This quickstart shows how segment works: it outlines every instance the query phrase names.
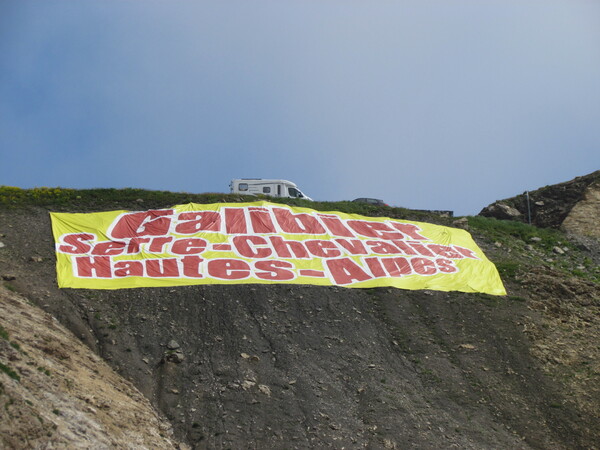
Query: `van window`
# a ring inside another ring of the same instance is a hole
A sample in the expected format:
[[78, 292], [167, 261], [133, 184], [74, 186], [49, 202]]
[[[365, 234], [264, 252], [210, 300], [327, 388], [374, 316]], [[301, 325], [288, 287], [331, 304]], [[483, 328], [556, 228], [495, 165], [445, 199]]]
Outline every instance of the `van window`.
[[288, 191], [290, 196], [293, 197], [299, 197], [299, 192], [296, 188], [290, 187], [289, 186]]
[[248, 184], [246, 183], [239, 183], [238, 185], [238, 189], [241, 191], [247, 191], [248, 189]]
[[263, 193], [267, 194], [271, 192], [271, 187], [263, 187]]

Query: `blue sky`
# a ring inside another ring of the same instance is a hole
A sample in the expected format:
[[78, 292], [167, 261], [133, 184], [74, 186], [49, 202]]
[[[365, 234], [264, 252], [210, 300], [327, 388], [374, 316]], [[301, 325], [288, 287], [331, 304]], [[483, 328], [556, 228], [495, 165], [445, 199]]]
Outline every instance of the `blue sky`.
[[342, 0], [187, 2], [147, 1], [0, 1], [0, 184], [20, 187], [57, 186], [73, 188], [130, 187], [191, 192], [227, 192], [230, 179], [246, 177], [291, 179], [315, 200], [341, 200], [374, 196], [394, 205], [422, 209], [448, 209], [460, 214], [475, 214], [493, 201], [600, 170], [600, 3], [596, 1], [527, 1], [354, 1]]

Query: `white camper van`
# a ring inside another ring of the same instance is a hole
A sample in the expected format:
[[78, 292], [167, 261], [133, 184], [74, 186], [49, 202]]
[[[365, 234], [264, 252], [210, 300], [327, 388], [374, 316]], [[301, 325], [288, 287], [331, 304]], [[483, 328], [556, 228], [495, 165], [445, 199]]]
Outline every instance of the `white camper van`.
[[277, 197], [299, 198], [309, 200], [313, 200], [301, 192], [295, 183], [285, 180], [275, 179], [242, 178], [244, 179], [235, 179], [231, 181], [230, 187], [231, 193], [238, 194], [245, 194], [252, 195], [263, 194], [268, 196]]

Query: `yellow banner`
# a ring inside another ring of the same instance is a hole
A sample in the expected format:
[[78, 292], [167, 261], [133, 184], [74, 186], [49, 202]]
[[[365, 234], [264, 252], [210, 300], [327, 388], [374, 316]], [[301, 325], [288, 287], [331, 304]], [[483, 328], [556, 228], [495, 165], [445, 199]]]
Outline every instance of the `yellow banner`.
[[417, 222], [410, 222], [387, 218], [375, 218], [337, 212], [326, 212], [265, 202], [248, 203], [194, 204], [177, 205], [171, 208], [136, 212], [122, 211], [91, 213], [51, 213], [53, 233], [56, 245], [58, 286], [65, 288], [110, 289], [204, 284], [281, 283], [355, 287], [391, 286], [406, 289], [426, 289], [446, 291], [480, 292], [496, 295], [506, 294], [497, 271], [465, 230]]

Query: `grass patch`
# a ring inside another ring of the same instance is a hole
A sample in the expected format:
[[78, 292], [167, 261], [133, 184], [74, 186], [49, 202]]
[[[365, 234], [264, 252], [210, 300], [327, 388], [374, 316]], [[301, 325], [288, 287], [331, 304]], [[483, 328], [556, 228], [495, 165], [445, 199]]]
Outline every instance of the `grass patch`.
[[480, 300], [481, 300], [483, 304], [489, 307], [497, 307], [501, 305], [503, 300], [503, 298], [499, 296], [494, 296], [487, 294], [479, 294], [478, 296]]
[[7, 330], [3, 327], [0, 324], [0, 338], [5, 339], [3, 340], [8, 340], [9, 338], [9, 334]]
[[500, 261], [495, 263], [496, 268], [497, 268], [500, 275], [503, 279], [515, 279], [515, 278], [521, 267], [521, 264], [513, 261]]
[[49, 376], [51, 375], [51, 372], [47, 369], [41, 366], [37, 368], [37, 370], [46, 375]]
[[130, 188], [120, 189], [109, 188], [103, 189], [87, 189], [79, 190], [57, 187], [38, 187], [30, 189], [24, 189], [8, 186], [0, 186], [0, 205], [7, 206], [72, 206], [82, 208], [99, 208], [124, 204], [137, 205], [137, 209], [144, 209], [148, 207], [154, 207], [158, 204], [165, 205], [194, 202], [213, 203], [227, 201], [224, 197], [231, 196], [233, 201], [233, 197], [239, 198], [239, 195], [210, 193], [204, 194], [178, 193], [163, 191], [154, 191]]
[[5, 373], [10, 377], [16, 380], [16, 381], [20, 381], [20, 377], [18, 373], [9, 367], [1, 363], [0, 364], [0, 371], [4, 372]]
[[[469, 216], [468, 221], [469, 227], [486, 235], [490, 240], [502, 242], [509, 242], [512, 238], [516, 238], [533, 245], [538, 245], [547, 250], [551, 250], [555, 246], [565, 246], [565, 237], [560, 231], [547, 228], [539, 228], [531, 225], [516, 221], [502, 220], [480, 216]], [[539, 242], [535, 243], [531, 238], [541, 238]]]

